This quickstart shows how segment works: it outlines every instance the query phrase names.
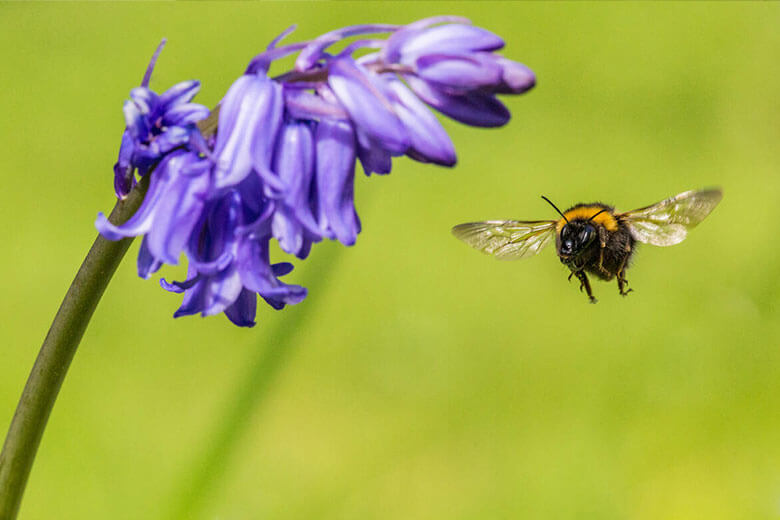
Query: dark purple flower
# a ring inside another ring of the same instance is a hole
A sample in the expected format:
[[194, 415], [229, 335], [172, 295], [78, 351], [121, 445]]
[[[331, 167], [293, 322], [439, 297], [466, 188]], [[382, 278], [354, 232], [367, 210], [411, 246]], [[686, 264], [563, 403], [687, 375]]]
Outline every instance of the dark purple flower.
[[305, 288], [280, 282], [277, 277], [290, 272], [293, 266], [288, 263], [270, 264], [267, 233], [261, 231], [263, 222], [267, 221], [269, 211], [255, 220], [249, 228], [244, 225], [246, 219], [254, 217], [254, 209], [244, 203], [240, 190], [236, 189], [211, 202], [200, 218], [191, 236], [188, 251], [190, 262], [187, 279], [182, 282], [167, 282], [161, 279], [161, 285], [170, 292], [184, 292], [184, 301], [174, 317], [196, 314], [207, 316], [225, 312], [229, 319], [238, 325], [253, 326], [257, 293], [277, 309], [302, 301], [306, 294]]
[[190, 102], [199, 91], [200, 83], [194, 80], [181, 82], [159, 95], [148, 88], [149, 79], [158, 55], [165, 41], [163, 40], [152, 58], [141, 86], [133, 89], [130, 94], [131, 99], [126, 101], [123, 108], [126, 125], [120, 148], [118, 160], [114, 167], [115, 177], [114, 185], [117, 196], [124, 199], [135, 184], [134, 169], [141, 175], [146, 175], [166, 154], [179, 147], [186, 146], [197, 131], [194, 123], [208, 116], [209, 111], [206, 107]]
[[[258, 295], [276, 310], [304, 300], [307, 289], [279, 280], [294, 268], [288, 262], [270, 263], [270, 242], [275, 239], [283, 252], [306, 259], [313, 244], [327, 238], [352, 246], [361, 228], [354, 201], [355, 162], [360, 161], [366, 174], [390, 174], [394, 157], [405, 155], [417, 161], [453, 166], [457, 161], [453, 144], [431, 107], [450, 118], [472, 126], [502, 126], [511, 116], [497, 95], [523, 93], [535, 85], [535, 75], [525, 66], [494, 53], [505, 45], [500, 37], [459, 17], [432, 17], [404, 26], [375, 24], [344, 27], [307, 42], [279, 45], [292, 29], [286, 30], [249, 63], [244, 74], [236, 80], [220, 102], [217, 131], [203, 136], [195, 125], [210, 114], [206, 108], [190, 102], [200, 86], [196, 81], [180, 83], [159, 96], [147, 87], [160, 46], [152, 59], [141, 86], [133, 90], [124, 108], [126, 123], [115, 173], [116, 194], [123, 198], [135, 184], [134, 171], [151, 176], [148, 193], [138, 212], [126, 224], [115, 226], [99, 213], [96, 226], [107, 239], [143, 236], [138, 259], [138, 274], [146, 279], [164, 264], [176, 264], [183, 252], [189, 261], [186, 280], [160, 284], [169, 291], [183, 293], [183, 303], [173, 316], [225, 314], [237, 326], [252, 326], [255, 322]], [[297, 53], [294, 70], [270, 79], [267, 73], [274, 60]], [[351, 37], [338, 53], [331, 53], [328, 48]]]

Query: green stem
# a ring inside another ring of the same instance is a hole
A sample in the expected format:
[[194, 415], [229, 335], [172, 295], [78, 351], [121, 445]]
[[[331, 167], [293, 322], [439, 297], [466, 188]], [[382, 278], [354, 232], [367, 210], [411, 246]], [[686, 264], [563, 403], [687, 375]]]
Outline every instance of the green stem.
[[[67, 292], [44, 341], [23, 391], [7, 435], [0, 458], [0, 520], [13, 520], [17, 515], [25, 487], [46, 423], [72, 359], [94, 311], [111, 278], [132, 242], [132, 237], [113, 242], [98, 235]], [[117, 225], [124, 223], [135, 213], [143, 200], [147, 187], [148, 175], [136, 187], [124, 201], [118, 201], [108, 220]]]

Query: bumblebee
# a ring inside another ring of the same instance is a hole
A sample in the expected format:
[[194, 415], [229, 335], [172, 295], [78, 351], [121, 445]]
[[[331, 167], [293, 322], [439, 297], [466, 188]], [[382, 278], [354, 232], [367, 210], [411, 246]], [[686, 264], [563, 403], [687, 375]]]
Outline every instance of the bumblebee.
[[611, 206], [601, 203], [580, 203], [562, 213], [548, 198], [542, 196], [562, 217], [556, 220], [522, 221], [511, 220], [478, 222], [461, 224], [452, 228], [452, 234], [474, 248], [503, 260], [512, 260], [535, 255], [555, 238], [557, 253], [562, 263], [570, 269], [569, 280], [574, 276], [580, 281], [580, 291], [585, 291], [591, 303], [596, 303], [588, 276], [590, 274], [605, 281], [616, 279], [620, 294], [624, 296], [631, 292], [625, 273], [638, 242], [661, 246], [675, 245], [685, 239], [688, 232], [710, 214], [722, 197], [721, 189], [708, 189], [697, 191], [688, 191], [654, 204], [631, 211], [619, 213]]

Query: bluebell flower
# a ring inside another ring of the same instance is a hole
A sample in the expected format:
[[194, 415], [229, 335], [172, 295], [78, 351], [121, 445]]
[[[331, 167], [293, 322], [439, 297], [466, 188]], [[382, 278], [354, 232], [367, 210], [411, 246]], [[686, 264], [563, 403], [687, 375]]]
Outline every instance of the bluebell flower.
[[187, 280], [169, 283], [163, 279], [160, 284], [171, 292], [184, 292], [184, 301], [173, 317], [197, 314], [208, 316], [224, 312], [231, 321], [240, 326], [254, 326], [257, 293], [276, 309], [302, 301], [306, 294], [306, 288], [283, 283], [277, 278], [292, 271], [292, 265], [288, 263], [270, 264], [268, 227], [269, 209], [255, 206], [252, 194], [246, 190], [252, 183], [251, 178], [247, 183], [211, 201], [200, 217], [191, 235], [188, 250], [189, 264]]
[[283, 196], [276, 201], [276, 210], [271, 218], [271, 232], [283, 251], [303, 259], [309, 255], [312, 244], [322, 239], [322, 233], [315, 211], [317, 207], [317, 191], [314, 185], [315, 173], [315, 142], [313, 130], [317, 126], [312, 122], [294, 119], [290, 119], [283, 126], [278, 137], [278, 142], [273, 164], [273, 171], [277, 172], [280, 182], [286, 186]]
[[448, 18], [436, 17], [411, 24], [396, 32], [388, 39], [383, 56], [386, 63], [399, 65], [402, 76], [418, 96], [445, 115], [468, 125], [492, 127], [507, 124], [510, 113], [494, 95], [499, 94], [520, 94], [535, 86], [535, 76], [526, 66], [492, 53], [504, 47], [503, 39], [484, 29], [472, 26], [464, 19], [450, 18], [454, 23], [434, 25]]
[[230, 88], [222, 101], [219, 117], [219, 125], [214, 152], [216, 188], [235, 186], [251, 173], [259, 176], [264, 180], [266, 192], [284, 188], [271, 170], [271, 163], [276, 139], [282, 120], [282, 86], [266, 77], [264, 73], [241, 76]]
[[118, 160], [114, 167], [115, 177], [114, 183], [116, 194], [120, 199], [126, 197], [136, 182], [134, 171], [143, 176], [156, 166], [165, 155], [177, 148], [187, 145], [191, 139], [200, 139], [195, 124], [209, 115], [209, 110], [204, 106], [190, 102], [200, 89], [200, 82], [193, 80], [181, 82], [159, 95], [148, 88], [148, 84], [156, 59], [164, 44], [163, 40], [154, 55], [141, 85], [130, 92], [131, 99], [126, 101], [123, 108], [126, 127], [122, 137]]
[[[497, 95], [523, 93], [535, 85], [535, 76], [527, 67], [495, 53], [505, 45], [500, 37], [459, 17], [431, 17], [405, 26], [374, 24], [345, 27], [305, 42], [279, 45], [292, 29], [286, 30], [250, 61], [244, 74], [233, 83], [210, 119], [218, 121], [216, 132], [201, 133], [196, 125], [210, 114], [206, 108], [191, 102], [200, 85], [195, 81], [180, 83], [159, 96], [147, 87], [160, 47], [154, 55], [141, 86], [133, 90], [125, 106], [126, 126], [115, 171], [116, 194], [122, 198], [132, 189], [137, 174], [151, 176], [148, 192], [138, 212], [126, 224], [114, 226], [100, 213], [95, 226], [109, 240], [143, 235], [138, 258], [138, 274], [146, 279], [164, 264], [177, 264], [183, 254], [189, 263], [186, 280], [160, 283], [168, 291], [183, 293], [183, 303], [173, 316], [225, 314], [236, 326], [254, 326], [258, 295], [276, 310], [305, 299], [306, 288], [279, 280], [294, 269], [290, 262], [270, 262], [270, 243], [275, 240], [283, 252], [304, 260], [315, 243], [327, 238], [352, 246], [362, 228], [354, 204], [354, 176], [357, 161], [366, 173], [390, 174], [394, 158], [405, 156], [417, 161], [452, 166], [457, 162], [454, 144], [432, 110], [471, 126], [503, 126], [511, 116]], [[272, 79], [267, 73], [274, 60], [297, 53], [294, 69]], [[351, 39], [337, 54], [329, 52], [331, 45]]]
[[112, 225], [103, 213], [99, 213], [96, 223], [97, 228], [103, 236], [111, 240], [143, 235], [142, 253], [139, 257], [139, 276], [147, 278], [160, 267], [162, 263], [177, 264], [179, 258], [190, 238], [196, 223], [202, 212], [211, 189], [211, 163], [192, 152], [177, 149], [163, 158], [151, 177], [148, 191], [141, 206], [134, 216], [121, 226]]

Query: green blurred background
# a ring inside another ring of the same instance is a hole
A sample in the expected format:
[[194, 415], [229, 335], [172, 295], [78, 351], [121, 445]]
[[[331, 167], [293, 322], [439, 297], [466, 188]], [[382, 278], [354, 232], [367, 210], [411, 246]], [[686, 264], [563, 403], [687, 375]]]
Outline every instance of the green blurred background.
[[[288, 24], [299, 23], [295, 41], [344, 25], [372, 22], [404, 23], [435, 14], [460, 14], [506, 38], [505, 56], [528, 64], [538, 75], [538, 87], [525, 96], [506, 99], [514, 118], [504, 129], [481, 130], [444, 122], [458, 149], [459, 163], [453, 170], [397, 159], [390, 177], [356, 178], [356, 198], [364, 230], [354, 248], [322, 243], [290, 278], [311, 288], [306, 302], [277, 313], [262, 305], [256, 329], [236, 329], [224, 317], [171, 319], [180, 299], [135, 276], [136, 244], [117, 273], [90, 325], [50, 419], [21, 510], [20, 519], [298, 518], [593, 518], [597, 519], [780, 518], [780, 244], [776, 232], [780, 218], [780, 5], [765, 3], [274, 3], [201, 4], [0, 4], [0, 180], [0, 271], [0, 428], [4, 434], [46, 329], [94, 235], [94, 216], [113, 207], [112, 172], [123, 124], [121, 103], [140, 81], [150, 55], [163, 35], [169, 39], [151, 83], [158, 92], [183, 79], [202, 79], [201, 103], [214, 106], [251, 57]], [[600, 199], [627, 211], [682, 191], [713, 185], [723, 186], [726, 197], [716, 211], [678, 247], [642, 247], [628, 276], [635, 292], [623, 300], [614, 284], [595, 284], [599, 305], [589, 306], [551, 250], [521, 262], [500, 263], [469, 249], [448, 233], [452, 224], [490, 218], [554, 218], [541, 193], [561, 206]], [[162, 276], [181, 278], [183, 269], [167, 268]]]

